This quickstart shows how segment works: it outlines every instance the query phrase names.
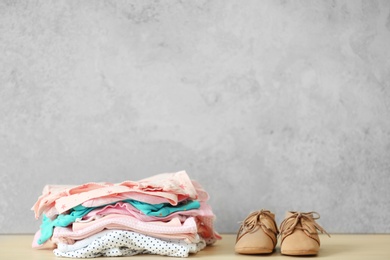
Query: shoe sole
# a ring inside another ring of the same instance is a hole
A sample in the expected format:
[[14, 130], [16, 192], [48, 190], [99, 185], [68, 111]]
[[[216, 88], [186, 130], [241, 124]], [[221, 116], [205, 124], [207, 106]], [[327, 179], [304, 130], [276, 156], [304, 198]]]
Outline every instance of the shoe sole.
[[235, 252], [241, 254], [251, 255], [262, 254], [269, 254], [273, 252], [275, 250], [272, 250], [264, 248], [241, 248], [239, 249], [235, 249]]
[[281, 254], [285, 255], [298, 256], [313, 255], [317, 255], [318, 253], [318, 251], [312, 250], [285, 250], [281, 251]]

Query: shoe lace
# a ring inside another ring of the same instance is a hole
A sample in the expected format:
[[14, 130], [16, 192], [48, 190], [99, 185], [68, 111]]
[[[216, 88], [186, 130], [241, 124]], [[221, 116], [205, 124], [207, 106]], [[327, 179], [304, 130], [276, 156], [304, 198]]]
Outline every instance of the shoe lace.
[[[293, 212], [293, 214], [285, 219], [281, 224], [280, 229], [280, 234], [283, 235], [290, 235], [295, 229], [299, 229], [304, 231], [309, 234], [313, 234], [309, 230], [301, 225], [297, 225], [300, 224], [302, 220], [305, 220], [311, 223], [315, 228], [319, 232], [327, 234], [330, 238], [330, 235], [326, 232], [324, 228], [319, 225], [315, 220], [319, 219], [320, 215], [316, 212], [309, 212], [305, 213], [301, 212]], [[294, 221], [292, 225], [287, 226], [287, 224], [290, 220]]]
[[[277, 236], [279, 232], [277, 228], [277, 225], [272, 214], [269, 210], [262, 210], [264, 209], [250, 213], [247, 217], [242, 223], [238, 232], [236, 241], [238, 241], [244, 234], [256, 231], [259, 227], [260, 227], [269, 231], [273, 233]], [[260, 217], [263, 215], [269, 217], [273, 222], [275, 229], [275, 230], [268, 228], [265, 224], [260, 221]]]

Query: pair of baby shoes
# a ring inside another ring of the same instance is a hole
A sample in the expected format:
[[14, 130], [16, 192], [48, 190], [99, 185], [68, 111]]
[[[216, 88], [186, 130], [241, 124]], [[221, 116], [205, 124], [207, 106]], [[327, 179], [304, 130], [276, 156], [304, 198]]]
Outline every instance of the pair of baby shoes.
[[318, 232], [329, 234], [314, 220], [319, 219], [319, 214], [315, 212], [299, 212], [291, 211], [287, 212], [286, 217], [282, 222], [280, 226], [280, 233], [275, 220], [275, 215], [269, 211], [264, 209], [250, 213], [240, 226], [237, 236], [235, 247], [235, 252], [241, 254], [268, 254], [273, 252], [277, 244], [277, 237], [280, 235], [280, 248], [281, 254], [294, 256], [303, 255], [315, 255], [319, 252], [320, 242]]

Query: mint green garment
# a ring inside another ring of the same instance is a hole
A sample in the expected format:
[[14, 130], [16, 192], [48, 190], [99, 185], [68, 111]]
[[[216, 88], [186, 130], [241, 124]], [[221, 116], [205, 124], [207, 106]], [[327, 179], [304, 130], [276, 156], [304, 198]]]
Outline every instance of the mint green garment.
[[151, 204], [133, 200], [125, 200], [124, 202], [130, 203], [132, 205], [146, 215], [150, 216], [161, 217], [165, 217], [175, 212], [182, 211], [184, 211], [193, 209], [197, 209], [201, 206], [200, 205], [199, 201], [188, 201], [177, 204], [179, 205], [173, 206], [169, 203]]
[[82, 206], [76, 206], [70, 214], [62, 214], [58, 215], [56, 219], [52, 220], [49, 218], [44, 214], [43, 215], [42, 223], [40, 227], [41, 233], [41, 235], [37, 242], [40, 245], [47, 241], [53, 234], [53, 230], [55, 226], [65, 227], [69, 225], [74, 222], [77, 218], [80, 218], [84, 216], [94, 209], [95, 208], [86, 208]]

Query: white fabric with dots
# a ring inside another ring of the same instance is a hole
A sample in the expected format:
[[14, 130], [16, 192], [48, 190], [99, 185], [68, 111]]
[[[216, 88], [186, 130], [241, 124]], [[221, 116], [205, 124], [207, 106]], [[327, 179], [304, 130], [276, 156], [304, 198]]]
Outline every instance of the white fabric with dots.
[[192, 243], [192, 244], [187, 243], [183, 240], [166, 240], [160, 239], [130, 231], [120, 230], [111, 230], [109, 231], [104, 231], [92, 237], [81, 240], [72, 245], [58, 244], [58, 248], [53, 251], [56, 256], [75, 258], [93, 258], [103, 256], [128, 256], [140, 254], [153, 254], [177, 257], [188, 257], [190, 253], [195, 253], [205, 248], [206, 243], [203, 239], [199, 239], [200, 242], [196, 244]]

